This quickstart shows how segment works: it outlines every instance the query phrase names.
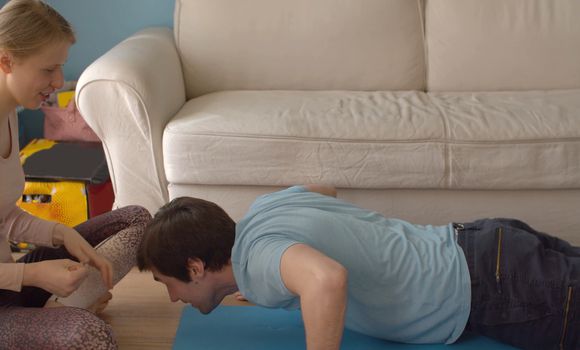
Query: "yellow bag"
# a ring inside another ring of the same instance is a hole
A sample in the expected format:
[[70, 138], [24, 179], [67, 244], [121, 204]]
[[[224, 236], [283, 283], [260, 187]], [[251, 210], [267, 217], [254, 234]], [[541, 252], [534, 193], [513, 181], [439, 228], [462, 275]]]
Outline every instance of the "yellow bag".
[[[26, 180], [22, 198], [17, 201], [17, 205], [22, 209], [33, 215], [47, 220], [54, 221], [73, 227], [87, 220], [89, 215], [87, 195], [87, 184], [83, 181], [32, 181]], [[20, 151], [20, 160], [23, 165], [29, 157], [39, 152], [49, 150], [58, 143], [52, 140], [40, 139], [35, 139]]]
[[26, 181], [22, 198], [18, 200], [17, 205], [24, 210], [33, 215], [47, 220], [59, 222], [68, 226], [73, 227], [87, 220], [88, 218], [88, 212], [86, 186], [84, 182], [72, 181], [44, 182], [36, 182]]

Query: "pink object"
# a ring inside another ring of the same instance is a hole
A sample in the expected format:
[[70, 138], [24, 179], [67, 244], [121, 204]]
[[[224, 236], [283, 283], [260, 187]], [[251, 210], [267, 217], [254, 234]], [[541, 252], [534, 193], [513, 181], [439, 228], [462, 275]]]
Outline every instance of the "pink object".
[[81, 141], [100, 142], [100, 139], [88, 125], [81, 115], [76, 107], [74, 100], [71, 100], [65, 109], [55, 106], [42, 106], [41, 109], [44, 113], [44, 138], [59, 141]]

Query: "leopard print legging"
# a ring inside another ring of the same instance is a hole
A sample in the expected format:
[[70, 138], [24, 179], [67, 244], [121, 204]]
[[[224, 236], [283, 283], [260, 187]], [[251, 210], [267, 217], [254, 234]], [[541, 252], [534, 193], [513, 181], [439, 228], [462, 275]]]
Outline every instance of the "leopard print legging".
[[[27, 349], [31, 350], [38, 349], [50, 350], [63, 349], [116, 349], [117, 347], [111, 327], [98, 317], [82, 308], [76, 307], [44, 308], [42, 307], [51, 296], [47, 291], [33, 287], [24, 287], [21, 292], [0, 291], [0, 349]], [[143, 234], [144, 227], [151, 217], [146, 209], [136, 206], [130, 206], [115, 210], [91, 219], [79, 225], [75, 228], [97, 251], [111, 260], [114, 268], [114, 283], [118, 282], [135, 264], [135, 255]], [[103, 291], [99, 274], [94, 270], [77, 291], [68, 297], [72, 302], [62, 304], [81, 306], [90, 305]], [[62, 247], [57, 249], [41, 247], [22, 257], [19, 261], [27, 263], [51, 259], [74, 258]]]

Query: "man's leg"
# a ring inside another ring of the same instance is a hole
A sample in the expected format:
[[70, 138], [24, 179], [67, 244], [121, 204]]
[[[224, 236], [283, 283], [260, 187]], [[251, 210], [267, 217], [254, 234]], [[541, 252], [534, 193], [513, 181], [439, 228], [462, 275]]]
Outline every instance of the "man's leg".
[[518, 222], [503, 220], [484, 220], [466, 225], [466, 229], [460, 234], [469, 236], [472, 243], [473, 256], [467, 258], [474, 263], [470, 268], [472, 280], [472, 308], [468, 326], [470, 330], [488, 336], [524, 349], [560, 349], [561, 342], [565, 349], [576, 349], [580, 346], [577, 342], [577, 336], [570, 336], [570, 325], [577, 323], [578, 308], [569, 297], [570, 292], [577, 292], [580, 269], [580, 258], [566, 255], [545, 244], [546, 240]]
[[573, 246], [568, 242], [559, 238], [536, 230], [530, 226], [526, 223], [518, 220], [510, 219], [495, 219], [499, 221], [520, 229], [536, 236], [546, 248], [561, 252], [565, 255], [573, 257], [580, 257], [580, 247]]

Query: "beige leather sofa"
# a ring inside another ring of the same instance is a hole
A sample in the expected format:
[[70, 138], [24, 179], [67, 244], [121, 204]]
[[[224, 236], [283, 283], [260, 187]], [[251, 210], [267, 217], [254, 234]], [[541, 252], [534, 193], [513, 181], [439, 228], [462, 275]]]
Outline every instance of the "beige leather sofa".
[[176, 0], [174, 28], [148, 28], [123, 41], [85, 69], [76, 88], [79, 110], [103, 141], [116, 196], [116, 205], [141, 204], [153, 212], [171, 198], [186, 195], [208, 199], [221, 205], [237, 220], [257, 195], [295, 184], [320, 183], [337, 185], [340, 197], [391, 216], [432, 224], [497, 216], [518, 217], [541, 229], [580, 244], [580, 28], [578, 0], [283, 0]]

